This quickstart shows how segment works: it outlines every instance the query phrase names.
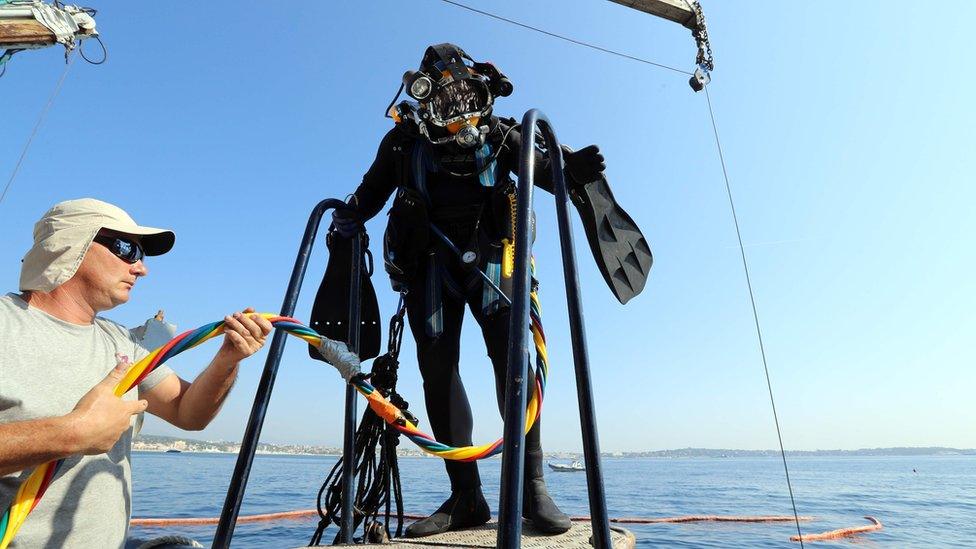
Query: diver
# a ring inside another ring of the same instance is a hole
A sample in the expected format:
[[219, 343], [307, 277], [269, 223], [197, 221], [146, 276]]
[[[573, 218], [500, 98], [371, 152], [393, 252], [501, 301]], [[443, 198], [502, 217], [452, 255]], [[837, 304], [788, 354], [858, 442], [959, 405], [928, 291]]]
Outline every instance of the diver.
[[[494, 100], [512, 94], [513, 84], [491, 63], [475, 61], [453, 43], [428, 46], [417, 71], [407, 71], [387, 114], [396, 123], [381, 141], [375, 159], [349, 202], [350, 208], [333, 212], [333, 230], [347, 237], [362, 231], [362, 224], [380, 212], [391, 195], [395, 194], [383, 243], [384, 264], [395, 290], [402, 293], [422, 375], [426, 408], [435, 438], [453, 446], [472, 445], [472, 414], [459, 371], [459, 339], [466, 306], [481, 330], [493, 368], [499, 409], [504, 406], [510, 314], [508, 303], [475, 270], [480, 269], [511, 299], [515, 232], [515, 187], [522, 133], [515, 121], [493, 115]], [[564, 163], [573, 201], [580, 211], [595, 258], [608, 282], [623, 280], [610, 287], [623, 302], [642, 290], [651, 261], [650, 251], [638, 228], [615, 203], [603, 176], [604, 159], [596, 145], [574, 151], [564, 147]], [[406, 530], [407, 537], [418, 537], [485, 524], [491, 513], [482, 492], [477, 463], [445, 460], [452, 495], [430, 516], [413, 524]], [[544, 478], [539, 421], [526, 435], [523, 515], [540, 532], [557, 535], [570, 529], [570, 520], [549, 497]], [[548, 156], [537, 146], [536, 185], [552, 193]], [[609, 232], [627, 253], [618, 258], [620, 249], [598, 249], [599, 231]], [[396, 102], [404, 89], [413, 101]], [[529, 387], [535, 382], [530, 369]]]

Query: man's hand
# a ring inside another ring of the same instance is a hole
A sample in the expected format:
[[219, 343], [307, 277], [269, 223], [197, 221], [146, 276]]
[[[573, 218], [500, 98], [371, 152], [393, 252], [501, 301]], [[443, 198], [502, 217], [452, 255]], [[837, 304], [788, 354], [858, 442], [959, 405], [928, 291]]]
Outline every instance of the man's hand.
[[221, 346], [211, 363], [197, 377], [192, 384], [173, 374], [165, 378], [144, 394], [150, 402], [150, 412], [177, 427], [187, 430], [202, 430], [212, 421], [230, 390], [236, 378], [239, 362], [255, 353], [262, 348], [273, 327], [267, 319], [254, 314], [254, 308], [248, 308], [243, 311], [224, 317], [224, 338]]
[[224, 318], [225, 323], [224, 330], [225, 334], [223, 343], [215, 359], [235, 364], [257, 352], [265, 343], [267, 336], [273, 328], [270, 322], [266, 319], [257, 315], [251, 315], [255, 310], [249, 307], [242, 312], [237, 312]]
[[129, 428], [132, 415], [145, 411], [147, 407], [147, 400], [125, 401], [114, 395], [114, 389], [124, 376], [130, 366], [127, 358], [121, 357], [119, 363], [106, 377], [80, 399], [73, 410], [67, 415], [73, 426], [73, 430], [78, 436], [79, 452], [88, 455], [95, 455], [107, 452], [116, 444], [123, 432]]

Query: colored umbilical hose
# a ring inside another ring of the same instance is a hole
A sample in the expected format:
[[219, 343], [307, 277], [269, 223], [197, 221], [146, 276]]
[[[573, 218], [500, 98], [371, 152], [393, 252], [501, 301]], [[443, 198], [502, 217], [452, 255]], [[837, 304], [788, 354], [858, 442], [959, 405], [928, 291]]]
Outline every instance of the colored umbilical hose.
[[[501, 453], [503, 446], [503, 439], [482, 446], [454, 447], [436, 441], [433, 437], [422, 432], [376, 389], [361, 376], [355, 376], [349, 381], [366, 399], [374, 412], [428, 453], [447, 459], [462, 461], [473, 461]], [[30, 513], [37, 505], [65, 459], [61, 459], [38, 466], [19, 488], [12, 504], [0, 518], [0, 549], [6, 549]], [[183, 333], [149, 354], [130, 368], [114, 390], [115, 395], [120, 397], [136, 386], [157, 367], [178, 354], [222, 334], [225, 322], [219, 321]], [[536, 349], [536, 387], [526, 411], [526, 433], [540, 416], [548, 365], [544, 333], [541, 324], [541, 310], [536, 293], [531, 293], [531, 327]], [[275, 327], [318, 347], [325, 338], [295, 319], [267, 313], [254, 313], [266, 319]]]

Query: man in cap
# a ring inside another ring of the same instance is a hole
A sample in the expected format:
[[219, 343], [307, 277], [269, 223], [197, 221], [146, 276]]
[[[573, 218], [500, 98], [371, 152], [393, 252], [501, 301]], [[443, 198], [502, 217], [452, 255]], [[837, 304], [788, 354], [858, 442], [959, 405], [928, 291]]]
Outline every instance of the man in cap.
[[[117, 399], [112, 392], [130, 365], [148, 353], [123, 326], [97, 315], [127, 302], [137, 280], [148, 273], [144, 257], [164, 254], [172, 248], [176, 237], [172, 231], [140, 226], [122, 209], [101, 201], [88, 198], [61, 202], [49, 210], [34, 226], [34, 244], [23, 260], [19, 294], [10, 293], [0, 298], [0, 476], [0, 514], [10, 506], [19, 487], [34, 467], [54, 459], [67, 458], [45, 494], [15, 538], [14, 547], [121, 547], [125, 542], [131, 507], [131, 483], [129, 459], [133, 415], [147, 411], [185, 430], [202, 430], [214, 418], [236, 378], [240, 361], [260, 350], [273, 326], [264, 318], [249, 315], [253, 308], [227, 315], [223, 343], [206, 369], [191, 383], [180, 378], [162, 364], [139, 384], [138, 389]], [[355, 356], [346, 356], [345, 370], [359, 369]]]

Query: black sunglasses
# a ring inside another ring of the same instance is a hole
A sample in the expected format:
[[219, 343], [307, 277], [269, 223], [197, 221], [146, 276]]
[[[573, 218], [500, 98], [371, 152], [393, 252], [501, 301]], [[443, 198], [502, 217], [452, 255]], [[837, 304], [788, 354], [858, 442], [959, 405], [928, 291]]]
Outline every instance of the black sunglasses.
[[145, 257], [145, 252], [138, 242], [121, 237], [98, 235], [92, 240], [102, 245], [109, 249], [112, 253], [127, 263], [133, 264], [141, 260]]

